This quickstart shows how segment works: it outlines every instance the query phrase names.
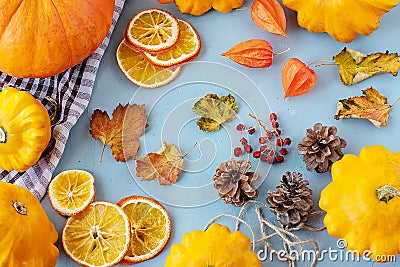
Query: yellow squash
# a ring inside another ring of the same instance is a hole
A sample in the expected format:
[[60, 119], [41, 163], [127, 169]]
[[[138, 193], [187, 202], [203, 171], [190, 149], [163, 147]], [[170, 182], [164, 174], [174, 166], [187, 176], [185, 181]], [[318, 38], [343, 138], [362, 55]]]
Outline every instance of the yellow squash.
[[[233, 9], [238, 8], [243, 5], [244, 0], [175, 0], [175, 5], [177, 5], [181, 13], [187, 13], [196, 16], [202, 15], [208, 11], [213, 8], [218, 11], [222, 13], [230, 13]], [[174, 0], [158, 0], [161, 3], [169, 3], [174, 1]]]
[[57, 240], [58, 236], [54, 226], [48, 218], [40, 203], [31, 192], [24, 188], [15, 185], [0, 181], [0, 261], [0, 267], [51, 267], [56, 265], [59, 252], [57, 248], [54, 244]]
[[299, 25], [311, 32], [326, 32], [338, 41], [348, 43], [355, 39], [357, 34], [368, 35], [379, 27], [381, 16], [398, 4], [398, 0], [337, 0], [309, 0], [305, 1], [293, 0], [282, 0], [283, 4], [287, 7], [298, 12], [297, 20]]
[[0, 93], [0, 169], [10, 171], [15, 170], [20, 172], [24, 171], [37, 162], [50, 141], [51, 133], [51, 126], [49, 114], [43, 105], [27, 92], [21, 91], [10, 87], [3, 89]]
[[228, 227], [217, 224], [213, 224], [205, 231], [196, 230], [190, 233], [183, 235], [182, 240], [182, 244], [176, 244], [172, 246], [170, 255], [166, 259], [165, 267], [251, 267], [258, 267], [262, 265], [256, 254], [251, 249], [249, 238], [240, 232], [235, 232], [231, 233]]
[[373, 260], [382, 262], [389, 260], [391, 256], [400, 253], [400, 152], [393, 153], [381, 145], [363, 147], [359, 156], [348, 154], [332, 165], [332, 182], [322, 191], [319, 204], [321, 208], [327, 212], [324, 222], [329, 234], [345, 240], [347, 245], [347, 250], [356, 251], [362, 256], [368, 254]]

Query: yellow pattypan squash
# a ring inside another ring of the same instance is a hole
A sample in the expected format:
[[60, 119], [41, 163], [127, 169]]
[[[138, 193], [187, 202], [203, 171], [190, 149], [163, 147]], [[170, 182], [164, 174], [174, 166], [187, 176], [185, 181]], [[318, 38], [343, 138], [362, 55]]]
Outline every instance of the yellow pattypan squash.
[[3, 89], [0, 93], [0, 169], [10, 171], [15, 170], [20, 172], [26, 170], [31, 166], [36, 163], [47, 146], [50, 140], [51, 134], [51, 126], [49, 114], [43, 105], [27, 92], [21, 91], [10, 87]]
[[19, 186], [0, 181], [0, 267], [51, 267], [56, 265], [59, 252], [57, 248], [54, 244], [58, 239], [58, 235], [53, 225], [47, 216], [40, 203], [32, 193], [26, 189]]
[[400, 252], [400, 152], [393, 153], [381, 145], [363, 147], [359, 156], [348, 154], [332, 165], [332, 182], [322, 191], [319, 204], [321, 208], [327, 212], [324, 222], [329, 234], [345, 240], [347, 245], [347, 250], [356, 251], [362, 256], [367, 252], [374, 261], [383, 261]]
[[338, 41], [348, 43], [355, 39], [357, 34], [368, 35], [379, 27], [381, 16], [398, 4], [398, 0], [360, 0], [356, 1], [352, 0], [309, 0], [305, 1], [293, 0], [282, 0], [283, 4], [287, 7], [298, 12], [297, 20], [299, 25], [311, 32], [326, 32]]
[[249, 238], [240, 232], [235, 232], [231, 233], [228, 227], [217, 224], [213, 224], [205, 231], [195, 230], [182, 236], [182, 244], [176, 244], [172, 246], [170, 255], [167, 256], [165, 267], [224, 267], [228, 266], [233, 267], [258, 267], [262, 265], [256, 254], [251, 249]]
[[[230, 13], [233, 9], [238, 8], [243, 4], [244, 0], [175, 0], [175, 5], [177, 5], [181, 13], [187, 13], [196, 16], [202, 15], [208, 11], [213, 8], [218, 11], [224, 13]], [[161, 3], [169, 3], [174, 1], [174, 0], [158, 0]]]

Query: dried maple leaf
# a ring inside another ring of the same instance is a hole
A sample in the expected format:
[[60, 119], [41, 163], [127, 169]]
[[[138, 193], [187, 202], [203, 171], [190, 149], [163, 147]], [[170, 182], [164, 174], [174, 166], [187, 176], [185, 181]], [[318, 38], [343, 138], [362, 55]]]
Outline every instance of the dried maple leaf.
[[296, 58], [290, 58], [285, 64], [282, 70], [282, 83], [284, 90], [284, 97], [285, 99], [290, 96], [297, 96], [302, 95], [310, 91], [314, 86], [316, 82], [317, 77], [315, 72], [310, 68], [303, 63], [303, 62]]
[[147, 117], [145, 107], [144, 105], [137, 105], [135, 104], [122, 106], [120, 103], [113, 112], [111, 120], [106, 111], [102, 111], [97, 108], [92, 115], [90, 123], [90, 133], [94, 139], [99, 139], [104, 145], [101, 158], [107, 145], [110, 145], [112, 154], [117, 161], [125, 162], [130, 158], [135, 157], [140, 146], [140, 143], [138, 139], [144, 133], [146, 125]]
[[251, 7], [251, 16], [254, 23], [261, 28], [271, 33], [281, 35], [286, 38], [286, 19], [284, 11], [282, 7], [277, 0], [254, 0], [254, 1]]
[[258, 39], [251, 39], [253, 40], [248, 40], [240, 43], [221, 55], [226, 57], [234, 61], [239, 64], [252, 68], [264, 68], [268, 67], [272, 65], [272, 60], [274, 55], [273, 50], [271, 46], [267, 41]]
[[384, 126], [388, 126], [388, 121], [389, 113], [393, 107], [387, 103], [387, 98], [381, 94], [375, 89], [372, 87], [362, 90], [363, 96], [350, 97], [350, 98], [339, 100], [337, 104], [338, 106], [337, 111], [334, 117], [337, 120], [343, 118], [358, 118], [367, 119], [377, 127]]
[[151, 180], [155, 179], [162, 185], [168, 185], [176, 182], [184, 166], [184, 161], [182, 156], [174, 145], [169, 145], [164, 141], [161, 149], [155, 153], [149, 153], [144, 158], [135, 158], [136, 170], [136, 175], [142, 178], [142, 180]]
[[400, 58], [397, 53], [388, 54], [388, 50], [386, 53], [376, 53], [369, 55], [367, 55], [349, 48], [345, 47], [339, 54], [333, 57], [333, 59], [338, 66], [339, 64], [339, 74], [342, 81], [345, 85], [351, 85], [355, 84], [376, 74], [383, 73], [389, 73], [396, 76], [400, 67]]
[[220, 99], [216, 94], [208, 94], [196, 102], [192, 109], [193, 112], [201, 117], [196, 122], [200, 129], [200, 130], [208, 132], [218, 131], [220, 129], [220, 125], [225, 122], [234, 119], [238, 111], [238, 107], [235, 98], [230, 94], [226, 96], [222, 96]]

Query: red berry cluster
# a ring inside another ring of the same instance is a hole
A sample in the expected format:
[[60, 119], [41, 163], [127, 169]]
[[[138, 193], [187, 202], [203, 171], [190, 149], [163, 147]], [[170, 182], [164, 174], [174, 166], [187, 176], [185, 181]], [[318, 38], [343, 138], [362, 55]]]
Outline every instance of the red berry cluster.
[[[257, 120], [258, 125], [247, 128], [244, 124], [238, 124], [236, 128], [241, 134], [240, 142], [242, 146], [245, 153], [252, 153], [254, 158], [258, 158], [262, 161], [271, 164], [276, 163], [280, 163], [284, 161], [284, 156], [288, 154], [288, 150], [283, 146], [288, 146], [292, 143], [290, 138], [281, 138], [281, 131], [279, 128], [279, 124], [277, 120], [278, 116], [274, 113], [271, 113], [269, 117], [269, 122], [264, 121], [259, 119], [250, 113], [249, 116]], [[243, 135], [246, 131], [249, 135], [253, 135], [256, 132], [256, 128], [260, 128], [263, 132], [263, 136], [259, 137], [258, 142], [260, 145], [259, 149], [253, 152], [253, 147], [249, 143], [249, 142]], [[234, 153], [235, 157], [239, 157], [243, 152], [241, 147], [234, 148]], [[280, 148], [278, 152], [275, 149], [274, 142], [273, 144], [275, 138], [275, 145]]]

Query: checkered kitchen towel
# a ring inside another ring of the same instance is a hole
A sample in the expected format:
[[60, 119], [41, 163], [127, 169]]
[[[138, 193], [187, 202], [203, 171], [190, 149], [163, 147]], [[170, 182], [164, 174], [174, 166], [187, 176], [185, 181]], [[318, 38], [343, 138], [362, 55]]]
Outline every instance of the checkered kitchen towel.
[[15, 171], [9, 172], [0, 169], [0, 179], [12, 183], [19, 185], [28, 189], [40, 200], [45, 194], [53, 173], [63, 153], [70, 131], [88, 105], [91, 95], [100, 61], [109, 43], [113, 31], [124, 5], [125, 0], [116, 0], [112, 24], [111, 28], [103, 42], [99, 47], [92, 55], [76, 66], [58, 75], [52, 77], [40, 79], [21, 79], [9, 76], [0, 71], [0, 90], [5, 87], [12, 86], [22, 90], [27, 90], [45, 105], [50, 111], [51, 105], [45, 99], [46, 96], [56, 99], [60, 105], [60, 118], [56, 126], [54, 126], [52, 139], [47, 149], [43, 154], [39, 161], [25, 172], [19, 173]]

